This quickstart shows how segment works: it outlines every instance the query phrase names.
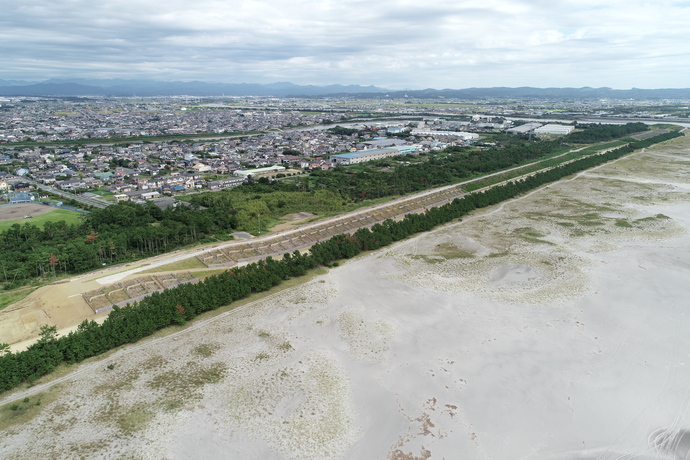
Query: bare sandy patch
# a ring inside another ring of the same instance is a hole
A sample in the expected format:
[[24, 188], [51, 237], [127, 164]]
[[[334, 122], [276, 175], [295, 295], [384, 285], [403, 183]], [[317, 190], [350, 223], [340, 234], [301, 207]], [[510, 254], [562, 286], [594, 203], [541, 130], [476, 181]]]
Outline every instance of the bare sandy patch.
[[346, 310], [338, 317], [338, 323], [340, 330], [341, 338], [347, 343], [349, 352], [352, 357], [367, 364], [376, 364], [385, 361], [390, 350], [391, 345], [391, 341], [394, 337], [394, 326], [383, 319], [375, 319], [371, 317], [372, 315], [365, 311]]

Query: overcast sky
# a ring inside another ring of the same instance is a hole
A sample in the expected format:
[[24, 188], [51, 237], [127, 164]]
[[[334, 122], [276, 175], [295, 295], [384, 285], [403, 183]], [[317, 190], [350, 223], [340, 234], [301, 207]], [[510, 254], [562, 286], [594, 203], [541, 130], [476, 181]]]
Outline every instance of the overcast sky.
[[298, 84], [369, 84], [395, 89], [491, 87], [498, 86], [652, 88], [690, 88], [690, 1], [654, 0], [430, 0], [314, 0], [0, 0], [0, 79], [43, 80], [55, 77], [112, 78], [143, 78], [159, 80], [194, 80], [235, 83], [269, 83], [283, 80]]

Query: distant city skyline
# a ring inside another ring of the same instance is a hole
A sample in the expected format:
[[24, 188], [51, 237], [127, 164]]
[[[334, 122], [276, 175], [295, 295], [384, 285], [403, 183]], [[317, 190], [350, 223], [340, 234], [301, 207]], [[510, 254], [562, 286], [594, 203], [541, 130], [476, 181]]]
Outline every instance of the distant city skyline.
[[690, 69], [690, 1], [659, 0], [655, 2], [609, 0], [605, 5], [593, 0], [534, 0], [438, 1], [429, 6], [408, 0], [369, 2], [359, 0], [331, 1], [274, 0], [221, 3], [216, 0], [183, 1], [179, 0], [114, 0], [107, 2], [30, 0], [5, 6], [0, 22], [0, 79], [42, 81], [52, 78], [115, 78], [266, 84], [285, 80], [300, 85], [373, 85], [393, 90], [400, 89], [491, 87], [535, 87], [688, 88]]

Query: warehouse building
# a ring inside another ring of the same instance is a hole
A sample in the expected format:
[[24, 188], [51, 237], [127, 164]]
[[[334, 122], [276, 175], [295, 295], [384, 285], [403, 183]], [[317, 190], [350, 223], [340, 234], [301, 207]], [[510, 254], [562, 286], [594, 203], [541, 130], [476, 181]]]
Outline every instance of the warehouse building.
[[571, 125], [547, 124], [535, 129], [534, 132], [535, 134], [550, 135], [566, 135], [576, 129]]
[[507, 133], [514, 134], [525, 134], [542, 126], [542, 124], [537, 122], [530, 122], [506, 130]]
[[418, 136], [443, 137], [456, 137], [466, 141], [475, 140], [480, 138], [479, 134], [475, 133], [464, 132], [454, 131], [435, 131], [415, 130], [411, 133]]
[[416, 145], [406, 145], [404, 146], [398, 146], [380, 149], [365, 150], [342, 154], [337, 154], [330, 157], [331, 163], [334, 165], [349, 165], [401, 155], [413, 154], [419, 151], [420, 147]]

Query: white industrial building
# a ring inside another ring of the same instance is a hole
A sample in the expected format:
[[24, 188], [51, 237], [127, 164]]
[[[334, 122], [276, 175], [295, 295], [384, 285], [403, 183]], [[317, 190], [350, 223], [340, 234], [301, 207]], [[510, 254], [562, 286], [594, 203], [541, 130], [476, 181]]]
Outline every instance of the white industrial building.
[[452, 131], [433, 131], [413, 130], [411, 134], [422, 136], [432, 136], [437, 137], [444, 136], [453, 137], [457, 137], [467, 141], [468, 140], [475, 140], [479, 138], [479, 135], [475, 133], [464, 132]]
[[535, 134], [554, 135], [566, 135], [572, 132], [575, 128], [571, 125], [548, 124], [535, 129], [534, 132]]
[[507, 133], [516, 134], [525, 134], [542, 126], [542, 124], [537, 122], [530, 122], [506, 130]]
[[250, 176], [255, 177], [259, 175], [272, 173], [276, 173], [280, 172], [285, 171], [286, 167], [280, 166], [275, 165], [273, 166], [253, 169], [247, 170], [237, 170], [234, 172], [234, 176], [246, 178]]

